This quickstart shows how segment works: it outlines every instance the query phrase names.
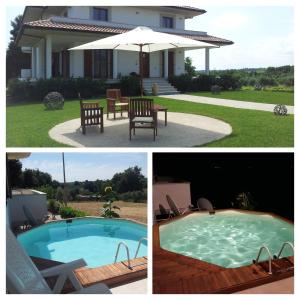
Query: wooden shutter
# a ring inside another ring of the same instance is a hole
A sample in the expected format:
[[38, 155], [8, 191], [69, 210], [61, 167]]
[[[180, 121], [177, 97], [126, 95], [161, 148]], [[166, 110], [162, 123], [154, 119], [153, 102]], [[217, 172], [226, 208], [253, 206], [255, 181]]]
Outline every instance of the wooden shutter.
[[92, 50], [84, 50], [84, 77], [88, 77], [91, 78], [93, 77], [92, 66]]

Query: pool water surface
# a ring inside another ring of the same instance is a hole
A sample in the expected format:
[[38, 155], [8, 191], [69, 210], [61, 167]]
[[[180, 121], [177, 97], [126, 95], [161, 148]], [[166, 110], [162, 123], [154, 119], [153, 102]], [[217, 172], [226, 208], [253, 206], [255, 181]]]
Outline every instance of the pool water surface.
[[[252, 259], [255, 259], [261, 246], [266, 245], [270, 250], [272, 254], [278, 254], [283, 242], [289, 241], [294, 244], [294, 229], [293, 225], [280, 219], [267, 214], [242, 213], [235, 211], [223, 211], [212, 215], [200, 213], [195, 213], [164, 225], [160, 225], [160, 245], [163, 249], [201, 260], [228, 268], [233, 268], [252, 264]], [[289, 256], [293, 255], [292, 250], [287, 246], [281, 256]], [[269, 258], [264, 252], [261, 256], [262, 260]]]
[[[147, 227], [137, 223], [125, 220], [90, 218], [73, 220], [71, 224], [65, 221], [48, 223], [19, 235], [18, 239], [28, 255], [63, 262], [68, 262], [82, 258], [86, 261], [88, 267], [97, 267], [113, 263], [117, 248], [119, 242], [123, 241], [128, 245], [130, 253], [130, 258], [134, 257], [139, 241], [142, 237], [147, 237]], [[144, 240], [141, 245], [138, 257], [147, 256], [147, 242]], [[122, 261], [127, 259], [125, 248], [120, 248], [118, 261]]]

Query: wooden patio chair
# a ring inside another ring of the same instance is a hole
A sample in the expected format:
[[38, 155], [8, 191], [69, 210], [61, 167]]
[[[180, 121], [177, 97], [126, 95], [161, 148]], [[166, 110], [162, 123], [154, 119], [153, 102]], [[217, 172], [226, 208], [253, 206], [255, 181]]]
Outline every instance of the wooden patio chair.
[[86, 132], [86, 127], [89, 126], [93, 126], [100, 125], [100, 130], [102, 134], [103, 132], [103, 107], [100, 107], [98, 102], [84, 102], [80, 99], [81, 120], [81, 124], [82, 132], [84, 135]]
[[121, 113], [121, 116], [123, 116], [123, 112], [127, 112], [128, 113], [129, 100], [131, 100], [127, 97], [123, 97], [122, 98], [120, 89], [108, 89], [106, 90], [107, 110], [107, 118], [109, 118], [109, 113], [113, 113], [114, 117], [115, 120], [116, 118], [116, 113], [119, 112]]
[[157, 115], [154, 110], [154, 108], [153, 99], [137, 98], [133, 99], [130, 99], [129, 112], [129, 136], [131, 141], [132, 133], [132, 129], [135, 136], [135, 129], [137, 128], [141, 128], [152, 129], [153, 131], [153, 139], [155, 142], [155, 138], [157, 134]]

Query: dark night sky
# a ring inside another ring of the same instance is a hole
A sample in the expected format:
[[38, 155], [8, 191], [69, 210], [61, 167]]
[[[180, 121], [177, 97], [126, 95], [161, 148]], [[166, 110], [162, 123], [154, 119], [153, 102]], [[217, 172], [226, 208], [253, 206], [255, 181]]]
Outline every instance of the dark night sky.
[[270, 211], [292, 220], [294, 219], [294, 153], [153, 153], [153, 172], [155, 176], [165, 176], [173, 178], [175, 180], [186, 180], [191, 182], [191, 191], [192, 201], [194, 205], [199, 197], [205, 197], [212, 201], [213, 205], [217, 208], [229, 208], [231, 202], [239, 192], [250, 192], [254, 200], [257, 204], [256, 210], [266, 211]]

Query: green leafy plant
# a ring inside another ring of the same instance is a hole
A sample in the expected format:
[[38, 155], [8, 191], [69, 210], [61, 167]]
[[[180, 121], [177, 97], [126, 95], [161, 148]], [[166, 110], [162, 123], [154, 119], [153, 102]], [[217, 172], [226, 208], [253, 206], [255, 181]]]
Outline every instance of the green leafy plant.
[[232, 202], [232, 207], [240, 209], [253, 210], [255, 209], [256, 205], [256, 203], [253, 197], [250, 192], [240, 192]]
[[118, 218], [121, 216], [114, 210], [119, 210], [121, 209], [117, 206], [112, 204], [116, 199], [116, 195], [114, 191], [113, 192], [112, 187], [109, 186], [104, 189], [105, 194], [103, 197], [106, 201], [106, 203], [104, 203], [102, 209], [101, 208], [102, 216], [102, 217], [109, 218]]
[[84, 211], [76, 210], [70, 207], [62, 205], [59, 210], [59, 214], [60, 214], [62, 219], [72, 218], [81, 217], [85, 217], [87, 215]]
[[60, 202], [53, 199], [49, 200], [47, 204], [48, 208], [48, 211], [52, 213], [53, 214], [58, 214], [60, 212], [61, 204]]

